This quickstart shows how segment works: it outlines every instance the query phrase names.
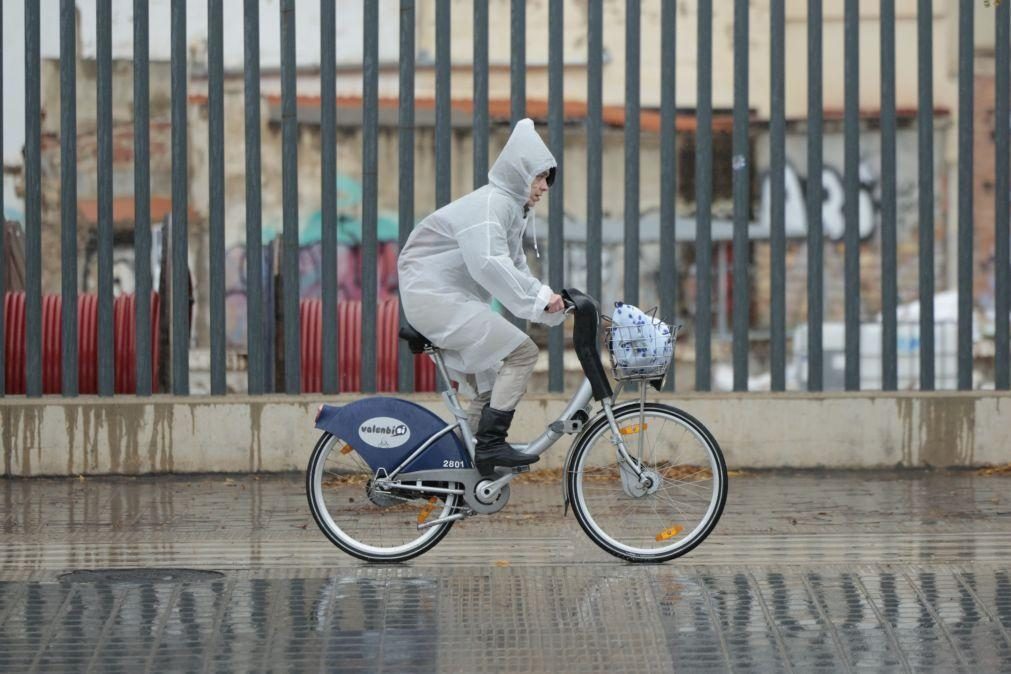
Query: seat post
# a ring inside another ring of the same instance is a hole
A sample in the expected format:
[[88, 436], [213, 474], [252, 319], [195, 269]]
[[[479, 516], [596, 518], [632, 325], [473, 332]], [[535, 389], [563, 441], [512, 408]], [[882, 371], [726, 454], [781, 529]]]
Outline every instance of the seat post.
[[455, 390], [453, 389], [451, 380], [443, 359], [438, 348], [432, 347], [425, 348], [425, 353], [433, 360], [445, 386], [445, 390], [451, 392], [455, 397]]
[[430, 347], [425, 349], [425, 353], [432, 358], [445, 384], [445, 388], [442, 392], [442, 397], [450, 412], [457, 420], [460, 432], [470, 450], [471, 455], [473, 459], [473, 448], [475, 440], [467, 421], [467, 413], [461, 405], [456, 391], [453, 387], [448, 370], [438, 348]]

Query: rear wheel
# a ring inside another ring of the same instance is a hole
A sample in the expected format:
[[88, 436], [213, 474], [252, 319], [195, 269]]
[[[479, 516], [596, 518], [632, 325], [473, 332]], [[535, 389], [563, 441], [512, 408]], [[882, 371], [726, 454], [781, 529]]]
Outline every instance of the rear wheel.
[[445, 522], [419, 530], [419, 525], [450, 515], [455, 511], [459, 496], [454, 494], [433, 495], [405, 490], [383, 490], [375, 487], [373, 471], [351, 445], [329, 433], [324, 433], [313, 450], [306, 476], [306, 488], [310, 509], [318, 526], [332, 542], [347, 553], [364, 560], [376, 562], [401, 562], [422, 554], [437, 544], [448, 532], [453, 522]]
[[715, 527], [722, 513], [727, 495], [727, 473], [724, 458], [716, 441], [703, 425], [685, 412], [666, 405], [646, 404], [642, 418], [637, 404], [616, 410], [615, 419], [632, 462], [621, 460], [608, 420], [602, 416], [587, 430], [571, 453], [566, 468], [567, 492], [581, 527], [597, 545], [615, 556], [634, 562], [662, 562], [684, 555], [702, 542]]

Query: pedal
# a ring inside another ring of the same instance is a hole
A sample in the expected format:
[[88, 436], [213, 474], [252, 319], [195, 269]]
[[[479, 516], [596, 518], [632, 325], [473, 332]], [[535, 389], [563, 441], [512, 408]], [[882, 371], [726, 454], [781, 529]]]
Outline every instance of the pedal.
[[530, 472], [530, 465], [524, 465], [522, 466], [517, 466], [513, 468], [511, 472], [515, 474]]

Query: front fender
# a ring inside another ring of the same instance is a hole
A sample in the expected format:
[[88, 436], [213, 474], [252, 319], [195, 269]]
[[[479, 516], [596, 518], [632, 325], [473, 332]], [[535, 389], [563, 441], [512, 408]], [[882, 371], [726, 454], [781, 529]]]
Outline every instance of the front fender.
[[[583, 428], [574, 439], [569, 448], [563, 464], [563, 495], [564, 513], [567, 514], [570, 502], [569, 483], [568, 477], [573, 469], [572, 461], [575, 451], [583, 441], [584, 437], [602, 420], [606, 423], [606, 416], [603, 411], [600, 411], [583, 426]], [[612, 408], [612, 412], [616, 417], [628, 408], [638, 408], [639, 401], [628, 401]]]

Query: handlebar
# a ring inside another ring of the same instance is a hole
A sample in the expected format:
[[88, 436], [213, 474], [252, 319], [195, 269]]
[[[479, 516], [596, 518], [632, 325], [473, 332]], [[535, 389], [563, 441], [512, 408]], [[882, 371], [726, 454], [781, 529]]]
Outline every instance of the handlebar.
[[[564, 308], [563, 313], [567, 315], [573, 314], [576, 310], [576, 304], [570, 297], [565, 289], [562, 289], [558, 294], [562, 297]], [[546, 304], [544, 311], [547, 312], [551, 306]]]
[[591, 384], [594, 398], [599, 401], [611, 397], [613, 393], [601, 362], [598, 348], [599, 310], [595, 300], [576, 289], [570, 288], [559, 291], [566, 306], [566, 313], [575, 313], [575, 324], [573, 328], [573, 345], [583, 370]]

